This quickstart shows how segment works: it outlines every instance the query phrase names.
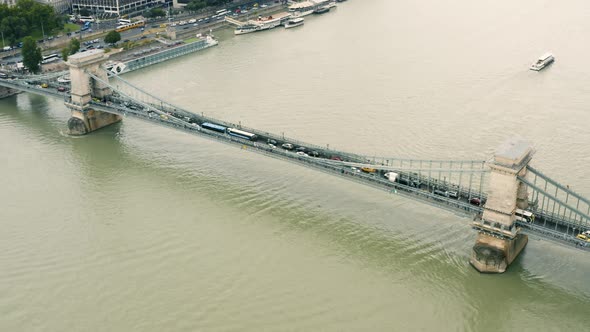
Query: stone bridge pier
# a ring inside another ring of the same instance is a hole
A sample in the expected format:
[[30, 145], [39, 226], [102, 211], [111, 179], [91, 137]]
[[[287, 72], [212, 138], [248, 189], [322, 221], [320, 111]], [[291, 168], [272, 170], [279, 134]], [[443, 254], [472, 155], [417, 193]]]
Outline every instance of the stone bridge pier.
[[524, 177], [527, 171], [527, 166], [535, 152], [530, 143], [520, 138], [515, 138], [506, 142], [497, 149], [492, 162], [488, 163], [491, 169], [488, 197], [481, 220], [473, 221], [473, 227], [479, 232], [472, 252], [470, 262], [478, 271], [486, 273], [503, 273], [525, 247], [528, 241], [528, 237], [520, 232], [520, 228], [515, 224], [516, 219], [515, 214], [515, 209], [526, 209], [528, 204], [527, 190], [525, 185], [518, 180], [517, 176]]
[[88, 71], [106, 82], [108, 81], [107, 71], [101, 66], [109, 59], [103, 50], [97, 49], [79, 53], [72, 55], [68, 58], [67, 65], [69, 66], [71, 83], [71, 99], [64, 104], [71, 110], [72, 117], [68, 120], [68, 126], [70, 134], [75, 135], [83, 135], [117, 122], [122, 118], [118, 115], [94, 110], [89, 103], [93, 98], [101, 99], [111, 94], [109, 87], [88, 75]]

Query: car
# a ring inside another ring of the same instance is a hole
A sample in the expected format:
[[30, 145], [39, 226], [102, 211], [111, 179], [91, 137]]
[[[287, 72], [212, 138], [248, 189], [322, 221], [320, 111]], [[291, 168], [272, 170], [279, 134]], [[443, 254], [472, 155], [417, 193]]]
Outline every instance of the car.
[[282, 146], [284, 149], [291, 150], [294, 148], [293, 144], [289, 143], [286, 143], [282, 144]]
[[361, 170], [366, 173], [376, 173], [377, 171], [376, 169], [368, 167], [362, 167]]
[[48, 84], [46, 83], [42, 83], [41, 86], [43, 88], [48, 88]]
[[190, 19], [188, 22], [189, 24], [196, 23], [196, 19]]
[[129, 39], [125, 39], [124, 41], [123, 39], [123, 43], [126, 43], [131, 41]]
[[267, 143], [276, 145], [277, 143], [277, 141], [272, 139], [268, 139], [267, 142]]
[[308, 156], [305, 152], [301, 151], [299, 151], [295, 153], [300, 156], [304, 156], [306, 157]]
[[268, 7], [268, 5], [266, 4], [264, 4], [259, 7], [264, 8]]
[[337, 161], [341, 161], [343, 160], [339, 157], [337, 156], [333, 156], [329, 159]]
[[481, 205], [481, 201], [480, 198], [474, 197], [469, 200], [470, 205], [471, 204], [474, 205], [479, 206]]
[[272, 149], [276, 149], [277, 148], [276, 145], [270, 143], [268, 144]]
[[299, 151], [306, 151], [306, 148], [301, 146], [299, 147], [297, 147], [296, 150]]
[[590, 242], [590, 230], [586, 231], [584, 231], [584, 232], [577, 235], [576, 238], [580, 240], [587, 241], [585, 242]]
[[458, 199], [459, 197], [459, 195], [457, 191], [448, 191], [448, 197]]
[[148, 37], [144, 35], [145, 36], [141, 36], [140, 39], [144, 39], [148, 38]]
[[62, 86], [61, 86], [57, 88], [57, 91], [61, 92], [65, 92], [66, 90], [66, 88]]
[[318, 157], [320, 155], [319, 152], [315, 151], [312, 151], [308, 152], [308, 155], [314, 157]]
[[448, 197], [448, 191], [439, 189], [437, 189], [433, 191], [433, 194], [442, 196], [447, 197]]
[[102, 49], [105, 47], [103, 45], [99, 45], [98, 44], [97, 49]]

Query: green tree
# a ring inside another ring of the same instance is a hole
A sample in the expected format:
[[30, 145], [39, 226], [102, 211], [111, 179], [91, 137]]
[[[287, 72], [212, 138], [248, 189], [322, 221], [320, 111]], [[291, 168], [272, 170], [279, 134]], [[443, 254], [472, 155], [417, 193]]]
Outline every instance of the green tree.
[[189, 11], [195, 12], [207, 7], [207, 2], [206, 4], [205, 0], [194, 0], [190, 2], [189, 2], [187, 6], [185, 8]]
[[42, 59], [42, 56], [40, 48], [38, 48], [36, 42], [33, 38], [29, 36], [30, 37], [25, 37], [23, 41], [23, 45], [21, 53], [23, 60], [23, 64], [30, 72], [34, 73], [38, 73], [40, 70], [40, 63]]
[[121, 36], [119, 32], [113, 30], [113, 31], [108, 32], [104, 39], [105, 43], [110, 44], [114, 44], [121, 40]]
[[68, 47], [66, 47], [61, 50], [61, 54], [63, 59], [63, 61], [67, 61], [68, 59], [68, 57], [70, 53], [70, 48]]
[[81, 16], [90, 16], [90, 13], [88, 9], [84, 8], [79, 11], [79, 12]]
[[147, 12], [146, 15], [148, 17], [162, 17], [166, 16], [166, 12], [161, 8], [153, 8]]
[[[78, 52], [80, 48], [80, 41], [76, 38], [72, 38], [70, 41], [68, 49], [69, 50], [69, 54], [74, 54]], [[65, 62], [65, 59], [64, 60]]]

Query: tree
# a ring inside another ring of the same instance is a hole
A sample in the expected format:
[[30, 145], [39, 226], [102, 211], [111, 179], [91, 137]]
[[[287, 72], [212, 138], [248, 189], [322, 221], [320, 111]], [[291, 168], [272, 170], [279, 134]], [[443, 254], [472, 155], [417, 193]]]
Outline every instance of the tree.
[[40, 70], [40, 63], [42, 59], [42, 56], [40, 48], [38, 48], [36, 42], [31, 36], [23, 38], [23, 45], [21, 53], [23, 60], [23, 64], [30, 72], [34, 73], [38, 73]]
[[189, 11], [195, 12], [200, 10], [206, 7], [207, 5], [205, 1], [203, 0], [194, 0], [189, 3], [188, 4], [185, 8]]
[[148, 17], [162, 17], [166, 16], [166, 12], [161, 8], [153, 8], [147, 12], [146, 15]]
[[68, 57], [70, 53], [70, 48], [68, 47], [66, 47], [61, 50], [61, 54], [63, 59], [63, 61], [67, 61], [68, 59]]
[[105, 43], [110, 44], [114, 44], [121, 40], [121, 36], [119, 32], [113, 30], [113, 31], [108, 32], [104, 39]]
[[90, 16], [90, 13], [88, 9], [84, 8], [82, 8], [79, 12], [81, 16]]
[[[80, 43], [78, 39], [76, 38], [72, 38], [70, 41], [68, 49], [69, 49], [69, 54], [74, 54], [79, 51], [80, 47]], [[66, 61], [65, 58], [64, 61]]]

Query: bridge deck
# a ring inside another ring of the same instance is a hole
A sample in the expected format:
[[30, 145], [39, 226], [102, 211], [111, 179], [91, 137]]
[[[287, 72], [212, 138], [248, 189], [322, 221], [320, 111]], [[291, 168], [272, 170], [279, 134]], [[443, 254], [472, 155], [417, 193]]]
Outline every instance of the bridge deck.
[[[483, 209], [479, 204], [472, 204], [474, 198], [483, 204], [486, 198], [485, 187], [485, 175], [488, 171], [483, 161], [433, 160], [415, 160], [371, 157], [329, 149], [324, 147], [299, 141], [252, 128], [248, 128], [188, 111], [164, 101], [134, 86], [119, 77], [115, 77], [131, 90], [131, 94], [116, 88], [108, 82], [103, 82], [115, 92], [106, 100], [94, 100], [87, 105], [91, 109], [132, 117], [228, 144], [235, 145], [268, 156], [292, 162], [393, 193], [417, 199], [442, 208], [469, 215], [476, 216], [482, 213]], [[590, 245], [575, 239], [575, 231], [581, 232], [583, 227], [589, 228], [588, 224], [581, 224], [580, 220], [568, 218], [567, 213], [551, 214], [539, 209], [537, 219], [530, 223], [520, 223], [525, 231], [555, 238], [577, 245]], [[0, 85], [46, 96], [61, 98], [67, 103], [71, 103], [68, 91], [58, 92], [58, 88], [65, 88], [67, 84], [58, 83], [55, 77], [62, 76], [64, 72], [30, 77], [19, 77], [15, 79], [0, 79]], [[212, 122], [223, 126], [236, 128], [256, 134], [259, 141], [252, 141], [205, 129], [200, 126], [205, 122]], [[290, 143], [309, 153], [314, 152], [313, 156], [296, 154], [296, 150], [283, 149], [279, 146], [285, 143]], [[392, 171], [399, 174], [399, 180], [393, 182], [384, 177], [385, 173]], [[451, 197], [442, 193], [456, 192], [456, 197]], [[368, 168], [368, 172], [361, 172], [358, 168]], [[98, 77], [88, 74], [96, 80], [101, 81]], [[274, 142], [276, 147], [271, 146], [268, 142]]]

